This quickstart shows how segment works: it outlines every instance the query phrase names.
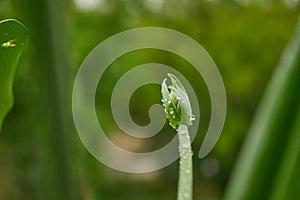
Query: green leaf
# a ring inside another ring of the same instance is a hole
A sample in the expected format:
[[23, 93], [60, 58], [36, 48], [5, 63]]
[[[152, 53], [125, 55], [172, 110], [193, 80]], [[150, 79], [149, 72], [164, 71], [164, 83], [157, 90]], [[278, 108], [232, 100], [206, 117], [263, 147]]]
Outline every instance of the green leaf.
[[300, 104], [300, 96], [299, 92], [300, 78], [300, 19], [293, 38], [285, 50], [275, 71], [272, 77], [260, 104], [240, 154], [224, 197], [225, 200], [243, 200], [264, 199], [275, 200], [296, 199], [292, 197], [299, 197], [299, 183], [300, 175], [297, 166], [299, 166], [299, 151], [300, 147], [299, 138], [299, 130], [300, 118], [299, 114]]
[[0, 131], [2, 126], [2, 123], [6, 115], [13, 105], [13, 86], [14, 76], [18, 62], [28, 39], [28, 31], [22, 24], [17, 21], [12, 19], [0, 21]]
[[295, 199], [299, 199], [299, 192], [300, 184], [299, 180], [300, 174], [299, 168], [300, 170], [300, 110], [298, 107], [298, 111], [294, 126], [291, 130], [291, 135], [290, 135], [286, 150], [285, 150], [283, 159], [282, 160], [275, 181], [274, 179], [274, 184], [270, 200], [278, 200]]

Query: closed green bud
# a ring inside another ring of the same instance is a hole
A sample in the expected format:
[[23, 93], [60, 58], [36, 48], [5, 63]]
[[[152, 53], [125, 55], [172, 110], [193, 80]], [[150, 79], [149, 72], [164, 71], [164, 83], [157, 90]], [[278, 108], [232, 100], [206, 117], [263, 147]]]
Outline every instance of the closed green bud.
[[192, 115], [192, 111], [189, 99], [185, 89], [177, 77], [172, 74], [168, 74], [169, 78], [171, 79], [172, 85], [168, 86], [166, 84], [167, 78], [163, 80], [162, 85], [161, 91], [162, 93], [162, 99], [163, 105], [165, 109], [166, 115], [169, 121], [170, 126], [175, 129], [177, 130], [179, 126], [179, 125], [184, 124], [188, 126], [192, 125], [192, 122], [195, 118], [193, 114]]

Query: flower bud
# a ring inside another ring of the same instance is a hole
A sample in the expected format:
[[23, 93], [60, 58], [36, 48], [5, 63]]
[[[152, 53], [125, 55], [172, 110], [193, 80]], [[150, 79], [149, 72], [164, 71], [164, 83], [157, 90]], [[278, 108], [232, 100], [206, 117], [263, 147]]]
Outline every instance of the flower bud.
[[166, 84], [167, 78], [163, 80], [161, 89], [163, 106], [164, 106], [167, 118], [168, 118], [170, 126], [173, 128], [177, 130], [180, 124], [184, 124], [188, 126], [192, 125], [192, 122], [195, 118], [193, 114], [188, 96], [183, 86], [176, 76], [172, 74], [168, 74], [169, 78], [171, 79], [172, 85], [168, 86]]

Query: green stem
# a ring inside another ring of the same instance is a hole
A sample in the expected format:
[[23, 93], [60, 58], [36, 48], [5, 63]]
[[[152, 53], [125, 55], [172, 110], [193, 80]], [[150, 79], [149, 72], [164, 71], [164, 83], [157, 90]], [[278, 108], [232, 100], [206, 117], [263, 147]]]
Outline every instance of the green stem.
[[161, 93], [162, 91], [162, 101], [165, 108], [166, 115], [169, 121], [170, 126], [175, 129], [178, 133], [180, 158], [179, 167], [179, 174], [178, 189], [177, 200], [192, 200], [193, 177], [192, 172], [192, 154], [191, 143], [189, 134], [188, 130], [188, 126], [192, 125], [192, 122], [195, 118], [193, 114], [188, 96], [183, 86], [176, 76], [172, 74], [168, 74], [173, 84], [167, 87], [166, 80], [168, 79], [163, 79]]
[[183, 124], [181, 125], [180, 125], [178, 129], [179, 149], [180, 156], [179, 169], [178, 193], [177, 199], [180, 200], [191, 200], [192, 198], [193, 179], [192, 158], [193, 153], [192, 152], [190, 138], [187, 126]]

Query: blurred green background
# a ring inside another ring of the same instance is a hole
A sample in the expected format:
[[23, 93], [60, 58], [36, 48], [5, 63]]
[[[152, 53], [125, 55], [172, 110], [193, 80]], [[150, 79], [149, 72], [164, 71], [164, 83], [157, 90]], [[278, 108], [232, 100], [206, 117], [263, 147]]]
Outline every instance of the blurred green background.
[[[184, 60], [170, 53], [157, 50], [141, 50], [129, 53], [121, 57], [110, 66], [97, 90], [96, 107], [99, 120], [112, 141], [125, 149], [138, 152], [146, 152], [164, 146], [175, 134], [167, 125], [159, 134], [152, 138], [145, 140], [131, 138], [122, 133], [115, 124], [110, 109], [110, 97], [114, 85], [123, 74], [133, 67], [144, 63], [157, 62], [172, 66], [186, 76], [197, 93], [201, 110], [200, 129], [193, 143], [194, 155], [194, 199], [221, 199], [230, 177], [233, 167], [259, 101], [284, 48], [287, 44], [295, 29], [300, 11], [300, 0], [264, 0], [260, 1], [242, 0], [201, 0], [197, 1], [187, 0], [178, 1], [172, 0], [98, 0], [50, 1], [0, 0], [0, 19], [15, 18], [24, 24], [30, 30], [30, 39], [17, 69], [14, 86], [15, 105], [4, 121], [0, 136], [0, 199], [114, 199], [144, 200], [151, 199], [175, 199], [176, 195], [178, 166], [177, 162], [159, 171], [145, 174], [126, 174], [106, 167], [89, 154], [81, 142], [73, 125], [71, 109], [71, 98], [72, 86], [77, 70], [89, 52], [100, 42], [113, 35], [132, 28], [151, 26], [165, 27], [179, 31], [195, 39], [206, 49], [217, 65], [224, 81], [227, 95], [227, 116], [222, 135], [211, 153], [203, 160], [198, 159], [197, 155], [210, 119], [210, 101], [207, 89], [200, 76], [195, 76], [194, 69]], [[149, 123], [148, 110], [151, 105], [160, 102], [160, 89], [158, 85], [147, 85], [137, 90], [131, 100], [130, 109], [133, 119], [140, 125]]]

